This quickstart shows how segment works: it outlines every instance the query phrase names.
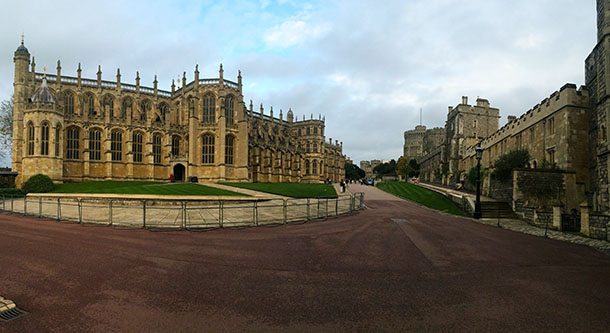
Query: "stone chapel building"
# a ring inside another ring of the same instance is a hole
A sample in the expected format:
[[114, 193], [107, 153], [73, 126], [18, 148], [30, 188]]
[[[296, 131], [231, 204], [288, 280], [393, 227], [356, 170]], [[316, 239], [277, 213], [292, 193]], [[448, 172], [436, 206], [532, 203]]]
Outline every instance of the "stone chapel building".
[[168, 180], [170, 176], [179, 181], [184, 181], [190, 176], [197, 176], [199, 181], [316, 182], [327, 180], [338, 181], [344, 177], [345, 157], [342, 152], [342, 143], [325, 140], [325, 121], [322, 117], [298, 120], [290, 109], [284, 118], [282, 109], [275, 118], [272, 107], [269, 115], [263, 114], [263, 106], [255, 113], [252, 101], [247, 109], [243, 99], [241, 71], [236, 82], [225, 79], [221, 64], [217, 78], [202, 78], [196, 65], [193, 80], [188, 83], [184, 72], [180, 89], [172, 82], [171, 91], [159, 90], [156, 75], [152, 87], [141, 86], [138, 72], [133, 85], [124, 83], [119, 69], [115, 81], [102, 80], [102, 72], [99, 66], [96, 79], [82, 78], [80, 63], [75, 77], [62, 75], [61, 63], [57, 61], [57, 72], [53, 75], [36, 72], [36, 63], [22, 42], [15, 52], [12, 170], [18, 172], [17, 186], [36, 173], [48, 174], [55, 182], [95, 180]]

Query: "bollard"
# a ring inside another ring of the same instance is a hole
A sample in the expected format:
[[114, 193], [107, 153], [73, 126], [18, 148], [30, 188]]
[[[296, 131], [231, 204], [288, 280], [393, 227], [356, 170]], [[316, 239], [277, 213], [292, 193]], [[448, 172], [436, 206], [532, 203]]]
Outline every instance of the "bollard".
[[311, 199], [307, 198], [307, 221], [311, 220], [310, 219], [310, 200]]
[[328, 197], [325, 201], [325, 219], [329, 218], [328, 217], [328, 204], [329, 200]]
[[335, 201], [335, 216], [338, 216], [339, 214], [339, 207], [338, 209], [339, 203], [339, 198], [337, 197]]
[[60, 222], [61, 218], [61, 209], [60, 198], [57, 198], [57, 222]]
[[38, 218], [41, 218], [42, 216], [42, 197], [39, 197]]
[[24, 215], [27, 215], [27, 196], [25, 196], [24, 199]]
[[253, 208], [253, 220], [255, 225], [258, 226], [258, 202], [256, 201], [254, 201]]

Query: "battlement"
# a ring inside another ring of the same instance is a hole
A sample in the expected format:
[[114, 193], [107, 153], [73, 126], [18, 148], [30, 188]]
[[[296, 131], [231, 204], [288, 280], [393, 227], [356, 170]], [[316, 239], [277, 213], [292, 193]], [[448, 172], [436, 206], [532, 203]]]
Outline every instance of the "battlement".
[[[522, 131], [546, 118], [554, 113], [567, 107], [574, 107], [584, 109], [589, 107], [589, 90], [584, 86], [577, 88], [576, 84], [568, 83], [561, 87], [558, 91], [553, 92], [550, 96], [544, 99], [519, 117], [511, 117], [509, 122], [480, 142], [483, 149], [489, 148], [504, 139]], [[473, 145], [466, 148], [465, 157], [474, 155], [475, 151]]]

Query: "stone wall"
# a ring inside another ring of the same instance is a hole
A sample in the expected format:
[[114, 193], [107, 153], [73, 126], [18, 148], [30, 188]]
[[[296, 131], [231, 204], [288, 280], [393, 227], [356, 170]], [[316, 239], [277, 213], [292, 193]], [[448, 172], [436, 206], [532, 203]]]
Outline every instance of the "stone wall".
[[589, 214], [589, 233], [591, 238], [608, 240], [608, 226], [610, 222], [610, 216], [606, 215], [596, 214]]

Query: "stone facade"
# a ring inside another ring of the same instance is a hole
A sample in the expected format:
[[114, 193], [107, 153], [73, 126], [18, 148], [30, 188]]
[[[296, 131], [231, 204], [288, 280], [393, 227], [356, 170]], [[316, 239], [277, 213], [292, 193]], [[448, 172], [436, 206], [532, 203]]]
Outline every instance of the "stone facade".
[[437, 147], [443, 144], [445, 139], [445, 132], [443, 128], [438, 128], [426, 129], [427, 126], [419, 125], [412, 130], [404, 131], [404, 139], [403, 156], [416, 159], [429, 153]]
[[18, 172], [17, 186], [35, 173], [45, 173], [57, 182], [111, 179], [140, 180], [168, 180], [171, 174], [177, 180], [184, 180], [189, 176], [195, 176], [202, 181], [223, 181], [316, 182], [328, 179], [337, 181], [343, 178], [345, 157], [342, 153], [342, 144], [326, 142], [324, 135], [325, 119], [295, 120], [292, 110], [288, 110], [285, 121], [281, 109], [279, 118], [260, 112], [255, 113], [251, 102], [248, 110], [243, 101], [241, 72], [235, 82], [225, 79], [221, 64], [218, 78], [200, 79], [197, 66], [192, 81], [188, 83], [184, 72], [180, 89], [172, 82], [171, 92], [158, 89], [156, 76], [152, 88], [141, 86], [138, 73], [135, 84], [121, 83], [121, 72], [117, 70], [115, 81], [104, 81], [99, 66], [96, 79], [82, 78], [80, 64], [75, 77], [64, 76], [58, 60], [56, 75], [36, 72], [36, 66], [23, 42], [15, 52], [14, 98], [12, 170]]
[[448, 185], [461, 181], [465, 178], [465, 173], [460, 164], [467, 147], [475, 144], [498, 129], [499, 125], [499, 109], [491, 107], [489, 101], [478, 97], [475, 105], [468, 104], [468, 97], [462, 96], [462, 102], [454, 107], [449, 106], [445, 128], [436, 128], [426, 131], [426, 140], [424, 140], [424, 154], [418, 160], [421, 172], [420, 177], [425, 181], [442, 183]]
[[[511, 151], [519, 149], [527, 149], [530, 155], [530, 168], [535, 169], [542, 167], [551, 167], [574, 172], [576, 176], [575, 180], [578, 190], [572, 195], [577, 196], [578, 200], [586, 200], [585, 194], [588, 190], [589, 179], [588, 166], [589, 152], [587, 139], [589, 128], [588, 110], [589, 100], [588, 90], [581, 86], [578, 90], [574, 84], [566, 84], [560, 90], [555, 92], [518, 118], [514, 118], [500, 129], [480, 142], [483, 152], [481, 163], [482, 169], [489, 169], [499, 157]], [[476, 165], [475, 144], [467, 147], [460, 163], [460, 171], [467, 172]], [[490, 173], [485, 173], [482, 184], [483, 194], [489, 195], [491, 186]]]
[[499, 128], [499, 109], [491, 107], [489, 101], [481, 98], [477, 98], [476, 105], [469, 105], [467, 96], [462, 96], [462, 102], [454, 107], [449, 107], [445, 128], [446, 138], [446, 151], [447, 171], [444, 183], [450, 184], [464, 180], [465, 174], [464, 170], [460, 164], [461, 160], [466, 152], [466, 148], [475, 144], [484, 138], [488, 137]]

